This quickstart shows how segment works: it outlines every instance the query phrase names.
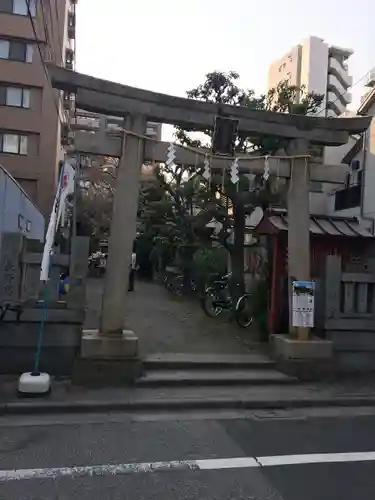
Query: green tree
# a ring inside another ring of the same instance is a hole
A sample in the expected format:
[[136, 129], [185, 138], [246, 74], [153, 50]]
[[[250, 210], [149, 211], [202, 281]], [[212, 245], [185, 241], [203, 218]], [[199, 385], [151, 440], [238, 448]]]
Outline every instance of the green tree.
[[112, 214], [113, 197], [114, 191], [111, 183], [104, 180], [95, 179], [97, 180], [88, 180], [81, 182], [77, 196], [77, 227], [78, 233], [91, 237], [91, 247], [95, 248], [101, 239], [108, 238], [111, 218]]
[[[244, 249], [245, 217], [253, 211], [256, 206], [266, 207], [271, 203], [279, 199], [280, 195], [272, 180], [264, 181], [260, 178], [246, 175], [240, 175], [238, 185], [231, 183], [229, 172], [224, 172], [223, 175], [213, 177], [206, 185], [200, 205], [206, 209], [200, 212], [201, 221], [205, 225], [210, 218], [217, 221], [223, 226], [217, 238], [230, 253], [233, 277], [232, 284], [232, 293], [235, 298], [244, 292]], [[260, 97], [256, 97], [254, 91], [240, 88], [237, 84], [239, 77], [238, 73], [232, 71], [227, 73], [219, 72], [208, 73], [205, 80], [202, 84], [187, 92], [188, 98], [209, 102], [239, 106], [244, 106], [254, 110], [271, 111], [280, 113], [307, 114], [314, 114], [318, 111], [323, 100], [324, 96], [306, 92], [306, 88], [289, 85], [286, 81], [282, 82], [275, 88]], [[287, 146], [287, 141], [276, 137], [250, 136], [240, 131], [236, 137], [235, 146], [236, 153], [241, 154], [257, 151], [262, 155], [273, 154]], [[198, 130], [177, 128], [175, 136], [180, 144], [192, 147], [210, 147], [213, 134], [213, 129]], [[192, 138], [188, 132], [203, 132], [206, 136], [202, 139]], [[229, 238], [233, 232], [233, 239]]]
[[190, 282], [193, 255], [202, 243], [202, 233], [199, 237], [196, 231], [196, 222], [200, 209], [196, 201], [200, 191], [207, 189], [195, 171], [194, 166], [177, 165], [173, 168], [163, 165], [154, 168], [154, 180], [145, 184], [141, 189], [138, 216], [141, 223], [139, 239], [148, 240], [153, 246], [153, 254], [158, 263], [158, 267], [162, 269], [174, 259], [185, 274], [187, 283]]

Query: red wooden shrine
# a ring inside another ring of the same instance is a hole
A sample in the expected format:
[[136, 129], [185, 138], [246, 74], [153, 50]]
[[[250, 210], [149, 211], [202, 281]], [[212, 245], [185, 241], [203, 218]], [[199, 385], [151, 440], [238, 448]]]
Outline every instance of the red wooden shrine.
[[[340, 255], [344, 265], [350, 261], [359, 260], [368, 254], [373, 244], [374, 237], [368, 229], [358, 222], [358, 218], [347, 218], [334, 216], [316, 215], [310, 215], [311, 280], [323, 276], [326, 255]], [[285, 306], [288, 295], [286, 286], [288, 273], [287, 268], [287, 242], [288, 218], [285, 210], [274, 210], [265, 212], [263, 218], [253, 230], [255, 235], [266, 237], [272, 260], [271, 293], [271, 299], [269, 315], [269, 325], [270, 333], [277, 333], [281, 326], [281, 319], [283, 308], [285, 314]]]

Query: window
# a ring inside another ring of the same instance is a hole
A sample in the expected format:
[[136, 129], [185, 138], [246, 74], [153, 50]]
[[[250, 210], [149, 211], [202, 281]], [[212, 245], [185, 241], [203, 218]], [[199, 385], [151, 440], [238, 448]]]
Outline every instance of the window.
[[338, 191], [335, 194], [335, 211], [346, 209], [360, 207], [361, 205], [362, 187], [359, 183]]
[[8, 133], [4, 133], [0, 138], [0, 152], [5, 153], [12, 154], [27, 155], [27, 136]]
[[28, 16], [29, 14], [28, 12], [27, 1], [29, 2], [29, 6], [30, 10], [32, 16], [35, 17], [36, 13], [36, 4], [35, 0], [13, 0], [13, 8], [12, 10], [13, 14], [23, 15], [24, 16]]
[[6, 87], [6, 95], [5, 104], [8, 106], [20, 107], [25, 108], [30, 108], [30, 89], [15, 87]]
[[33, 59], [33, 45], [22, 41], [18, 41], [0, 40], [0, 59], [6, 59], [23, 62], [31, 63]]
[[10, 42], [6, 40], [0, 40], [0, 59], [7, 59], [9, 58], [10, 46]]
[[322, 193], [323, 191], [323, 186], [322, 182], [316, 181], [310, 181], [310, 192], [318, 193]]
[[0, 11], [2, 12], [11, 13], [12, 11], [12, 4], [13, 0], [0, 0]]

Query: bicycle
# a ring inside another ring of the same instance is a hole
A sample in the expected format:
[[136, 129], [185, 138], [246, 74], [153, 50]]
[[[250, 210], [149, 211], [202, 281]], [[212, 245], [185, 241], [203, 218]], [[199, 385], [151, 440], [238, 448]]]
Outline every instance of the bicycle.
[[[164, 285], [166, 290], [180, 297], [185, 291], [186, 286], [185, 284], [185, 280], [183, 275], [167, 275], [164, 279]], [[197, 288], [194, 280], [190, 280], [190, 286], [189, 291], [195, 292]]]
[[[213, 285], [206, 288], [202, 300], [202, 308], [209, 317], [217, 317], [225, 310], [233, 310], [233, 301], [229, 291], [229, 281], [231, 276], [230, 274], [222, 277], [222, 279], [214, 281]], [[233, 316], [237, 323], [242, 328], [248, 328], [253, 322], [253, 317], [251, 307], [250, 293], [245, 293], [238, 298], [235, 308]]]

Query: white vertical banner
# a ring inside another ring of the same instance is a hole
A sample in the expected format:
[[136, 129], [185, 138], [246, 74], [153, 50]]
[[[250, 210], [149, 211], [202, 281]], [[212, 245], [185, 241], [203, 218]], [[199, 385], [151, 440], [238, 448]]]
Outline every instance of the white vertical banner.
[[64, 164], [64, 168], [62, 176], [61, 195], [60, 193], [59, 208], [57, 218], [57, 226], [61, 223], [62, 226], [65, 226], [66, 202], [68, 196], [74, 193], [75, 187], [75, 178], [76, 170], [69, 162], [65, 161]]
[[57, 229], [59, 225], [61, 217], [64, 217], [65, 211], [66, 199], [68, 195], [74, 192], [74, 186], [75, 170], [70, 163], [64, 161], [60, 176], [59, 183], [52, 210], [46, 235], [41, 266], [40, 280], [45, 281], [49, 280], [50, 261], [53, 250], [54, 241]]

